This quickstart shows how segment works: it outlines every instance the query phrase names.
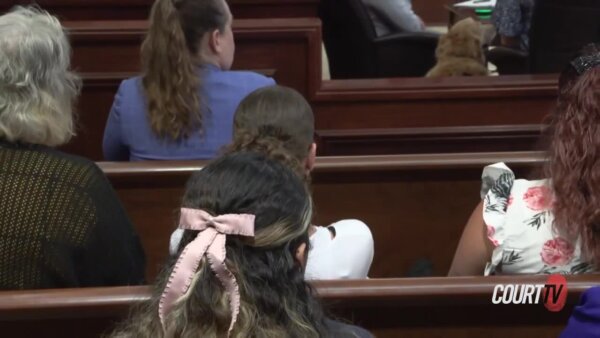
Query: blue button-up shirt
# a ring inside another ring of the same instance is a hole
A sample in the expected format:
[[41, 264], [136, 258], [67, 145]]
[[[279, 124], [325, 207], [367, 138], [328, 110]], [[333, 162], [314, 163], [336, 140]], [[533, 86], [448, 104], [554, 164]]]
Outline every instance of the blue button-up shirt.
[[202, 76], [202, 89], [200, 94], [202, 99], [203, 111], [203, 129], [193, 132], [188, 138], [175, 140], [159, 138], [151, 129], [147, 113], [147, 102], [143, 89], [140, 77], [130, 78], [122, 82], [116, 95], [107, 123], [104, 134], [103, 149], [105, 159], [113, 161], [210, 159], [216, 156], [221, 148], [232, 141], [234, 113], [242, 99], [256, 89], [275, 84], [275, 80], [256, 73], [243, 71], [223, 71], [216, 66], [208, 65], [199, 69], [199, 76]]

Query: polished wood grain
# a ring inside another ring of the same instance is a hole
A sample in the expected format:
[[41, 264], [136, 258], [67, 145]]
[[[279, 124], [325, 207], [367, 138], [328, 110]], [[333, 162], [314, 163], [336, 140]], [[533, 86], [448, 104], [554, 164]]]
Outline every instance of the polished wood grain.
[[442, 78], [438, 79], [424, 78], [403, 79], [399, 78], [363, 80], [338, 80], [324, 81], [312, 101], [315, 112], [317, 129], [357, 129], [491, 125], [540, 124], [551, 111], [555, 103], [557, 90], [557, 75], [522, 76]]
[[[510, 152], [504, 153], [427, 154], [415, 155], [327, 157], [319, 157], [313, 174], [312, 191], [315, 208], [314, 224], [327, 225], [339, 220], [353, 218], [360, 219], [370, 226], [376, 245], [375, 256], [370, 273], [372, 277], [401, 277], [413, 275], [426, 275], [441, 276], [446, 274], [465, 223], [479, 199], [481, 171], [485, 165], [501, 161], [507, 162], [520, 178], [543, 163], [543, 154], [538, 152]], [[153, 279], [167, 258], [170, 233], [175, 229], [185, 183], [192, 173], [202, 168], [206, 163], [202, 161], [185, 161], [181, 162], [134, 162], [130, 163], [102, 162], [98, 163], [115, 188], [142, 241], [147, 257], [147, 275], [149, 280]], [[430, 266], [428, 271], [414, 272], [424, 261]]]
[[[148, 18], [154, 0], [37, 0], [36, 3], [53, 14], [64, 20], [142, 20]], [[279, 18], [316, 17], [319, 0], [227, 0], [232, 12], [235, 18]], [[31, 0], [5, 0], [0, 5], [0, 13], [17, 4], [23, 5], [30, 4]]]
[[483, 126], [436, 127], [416, 128], [403, 128], [316, 130], [316, 136], [319, 156], [375, 155], [394, 154], [415, 154], [447, 152], [451, 153], [493, 151], [523, 151], [540, 149], [543, 145], [542, 140], [542, 125], [505, 125]]
[[[546, 276], [467, 277], [459, 278], [379, 279], [343, 281], [318, 281], [313, 283], [319, 296], [329, 310], [345, 319], [363, 326], [380, 338], [413, 337], [419, 338], [432, 337], [504, 337], [508, 335], [515, 338], [528, 337], [556, 337], [566, 323], [566, 319], [584, 291], [600, 282], [599, 275], [568, 276], [568, 295], [566, 307], [559, 314], [546, 311], [542, 305], [492, 305], [491, 298], [495, 284], [545, 284]], [[150, 298], [150, 289], [145, 286], [135, 287], [124, 287], [0, 292], [0, 328], [5, 335], [12, 337], [98, 337], [103, 333], [110, 332], [116, 323], [126, 317], [132, 307]]]

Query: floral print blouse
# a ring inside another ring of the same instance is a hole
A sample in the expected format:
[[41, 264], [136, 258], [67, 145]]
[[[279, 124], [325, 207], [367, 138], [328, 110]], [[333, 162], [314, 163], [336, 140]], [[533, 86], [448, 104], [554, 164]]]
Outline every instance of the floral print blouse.
[[498, 274], [578, 274], [592, 272], [592, 266], [581, 259], [580, 242], [572, 243], [554, 232], [552, 227], [553, 219], [551, 208], [553, 199], [551, 190], [548, 185], [548, 180], [535, 180], [515, 179], [514, 173], [503, 163], [498, 163], [483, 168], [481, 196], [483, 200], [483, 217], [487, 230], [488, 238], [494, 246], [492, 257], [485, 270], [485, 275]]

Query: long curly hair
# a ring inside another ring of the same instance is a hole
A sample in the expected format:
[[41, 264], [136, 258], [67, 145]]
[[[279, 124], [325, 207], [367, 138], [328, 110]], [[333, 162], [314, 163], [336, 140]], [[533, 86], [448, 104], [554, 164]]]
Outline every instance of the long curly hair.
[[181, 137], [187, 138], [193, 130], [202, 129], [202, 101], [199, 95], [202, 83], [198, 75], [197, 67], [200, 42], [205, 34], [216, 29], [223, 31], [230, 19], [224, 0], [156, 0], [151, 10], [149, 30], [141, 48], [142, 84], [147, 98], [148, 116], [151, 128], [156, 135], [163, 138], [177, 139]]
[[[230, 336], [236, 338], [258, 337], [271, 338], [290, 337], [307, 338], [330, 337], [334, 334], [328, 329], [321, 304], [313, 295], [313, 289], [305, 281], [303, 267], [295, 258], [298, 247], [304, 243], [308, 245], [308, 232], [312, 211], [312, 202], [304, 184], [294, 173], [283, 164], [256, 153], [242, 152], [223, 156], [194, 174], [187, 183], [182, 206], [189, 208], [202, 209], [214, 215], [237, 213], [255, 214], [255, 236], [251, 238], [227, 235], [226, 248], [226, 264], [237, 280], [241, 296], [240, 313]], [[206, 258], [202, 260], [188, 292], [177, 301], [172, 312], [165, 318], [166, 328], [162, 328], [158, 315], [158, 308], [160, 297], [177, 257], [172, 257], [170, 262], [159, 278], [152, 300], [142, 306], [128, 323], [113, 333], [112, 337], [146, 337], [150, 338], [173, 337], [202, 337], [213, 338], [226, 336], [231, 319], [228, 296], [210, 268]], [[186, 230], [178, 249], [178, 255], [197, 236], [198, 231]]]
[[[548, 153], [549, 159], [545, 169], [547, 176], [551, 178], [551, 184], [554, 195], [554, 230], [572, 240], [581, 238], [583, 254], [591, 262], [597, 266], [600, 261], [600, 69], [597, 65], [580, 74], [572, 63], [563, 73], [560, 79], [558, 105], [550, 120], [550, 128], [552, 139]], [[599, 55], [598, 45], [586, 47], [583, 55]]]

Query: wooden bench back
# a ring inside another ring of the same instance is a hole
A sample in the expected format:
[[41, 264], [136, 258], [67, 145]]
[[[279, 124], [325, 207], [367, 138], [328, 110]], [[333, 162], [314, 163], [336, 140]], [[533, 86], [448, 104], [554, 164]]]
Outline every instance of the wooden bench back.
[[[505, 160], [516, 172], [517, 176], [522, 177], [542, 162], [542, 154], [525, 152], [521, 153], [491, 153], [334, 157], [318, 158], [313, 175], [312, 189], [315, 206], [315, 225], [327, 225], [340, 219], [357, 218], [370, 225], [375, 240], [375, 256], [371, 271], [371, 277], [402, 277], [418, 274], [428, 274], [442, 276], [446, 274], [466, 221], [479, 200], [481, 172], [485, 165]], [[202, 167], [206, 162], [192, 161], [188, 162], [146, 162], [116, 163], [104, 162], [98, 163], [111, 181], [140, 235], [146, 252], [148, 265], [148, 277], [151, 281], [167, 258], [169, 236], [177, 224], [177, 217], [185, 183], [191, 174]]]
[[[412, 337], [488, 337], [497, 338], [509, 336], [514, 338], [555, 337], [562, 330], [574, 306], [585, 289], [598, 284], [600, 278], [596, 275], [569, 277], [567, 305], [560, 313], [548, 312], [543, 305], [494, 305], [491, 301], [495, 284], [520, 284], [527, 283], [544, 284], [546, 276], [469, 277], [457, 278], [379, 279], [351, 281], [322, 281], [314, 283], [317, 292], [326, 306], [334, 315], [363, 326], [381, 338]], [[117, 323], [127, 316], [132, 306], [150, 298], [149, 287], [124, 287], [0, 292], [0, 329], [6, 337], [69, 337], [92, 338], [111, 331]]]

